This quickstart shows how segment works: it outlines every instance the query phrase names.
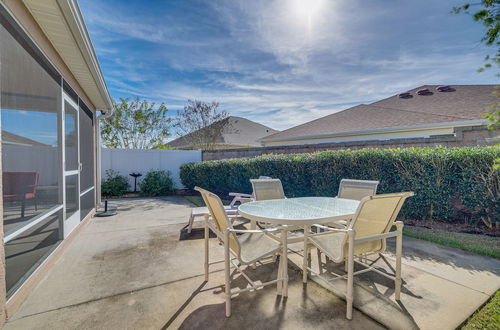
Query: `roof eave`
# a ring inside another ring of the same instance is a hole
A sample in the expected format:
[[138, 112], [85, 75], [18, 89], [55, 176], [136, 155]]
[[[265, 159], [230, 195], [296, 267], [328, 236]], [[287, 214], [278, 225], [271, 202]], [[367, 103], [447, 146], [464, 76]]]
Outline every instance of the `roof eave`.
[[[96, 109], [109, 114], [113, 108], [111, 99], [92, 43], [81, 12], [76, 0], [22, 0], [25, 6], [38, 24], [66, 65], [73, 74], [76, 80]], [[60, 20], [54, 19], [50, 15], [60, 16]], [[67, 51], [68, 47], [72, 47], [70, 52]], [[60, 27], [55, 28], [59, 23]]]
[[77, 30], [72, 29], [73, 34], [82, 53], [89, 69], [102, 97], [105, 104], [102, 110], [107, 110], [109, 111], [113, 109], [112, 102], [96, 53], [88, 31], [86, 26], [79, 6], [77, 0], [58, 0], [66, 20], [70, 23], [70, 27], [74, 26]]

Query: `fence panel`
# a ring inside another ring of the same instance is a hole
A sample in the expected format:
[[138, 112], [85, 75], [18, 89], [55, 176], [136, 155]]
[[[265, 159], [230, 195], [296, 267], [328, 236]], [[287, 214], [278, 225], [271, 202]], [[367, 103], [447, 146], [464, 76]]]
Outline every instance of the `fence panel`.
[[107, 169], [112, 169], [127, 177], [131, 187], [133, 189], [134, 178], [128, 175], [133, 172], [138, 172], [144, 175], [151, 169], [158, 170], [156, 169], [170, 171], [176, 188], [184, 188], [180, 181], [179, 173], [179, 169], [182, 164], [189, 162], [197, 162], [201, 161], [201, 151], [197, 150], [164, 150], [156, 149], [152, 150], [132, 149], [124, 149], [102, 148], [101, 161], [101, 171], [102, 181], [106, 178], [105, 173]]

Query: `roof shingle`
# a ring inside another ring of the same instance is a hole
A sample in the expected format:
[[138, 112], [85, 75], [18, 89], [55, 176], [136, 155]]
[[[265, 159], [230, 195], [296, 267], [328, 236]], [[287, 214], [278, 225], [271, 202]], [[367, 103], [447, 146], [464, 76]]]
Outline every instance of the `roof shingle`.
[[[456, 122], [482, 119], [482, 114], [491, 110], [490, 106], [499, 101], [492, 95], [495, 85], [451, 85], [454, 91], [448, 92], [440, 92], [436, 90], [439, 85], [425, 85], [413, 89], [409, 91], [412, 97], [408, 98], [400, 98], [398, 94], [367, 105], [363, 104], [302, 124], [266, 137], [262, 140], [294, 138], [315, 135], [343, 133], [395, 127], [403, 127], [450, 122]], [[433, 93], [428, 95], [417, 95], [417, 90], [427, 88]]]

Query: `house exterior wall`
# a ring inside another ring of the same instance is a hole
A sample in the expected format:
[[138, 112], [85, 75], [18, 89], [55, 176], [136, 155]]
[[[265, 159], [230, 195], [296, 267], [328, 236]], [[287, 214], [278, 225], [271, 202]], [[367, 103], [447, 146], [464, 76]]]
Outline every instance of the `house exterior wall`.
[[[0, 244], [0, 327], [2, 327], [7, 319], [6, 306], [6, 281], [5, 254], [4, 245]], [[3, 244], [4, 239], [3, 216], [3, 196], [0, 196], [0, 239]], [[3, 191], [3, 186], [2, 177], [0, 174], [0, 191]], [[2, 153], [2, 137], [0, 133], [0, 156]], [[2, 173], [2, 163], [0, 160], [0, 173]]]
[[449, 135], [454, 133], [454, 127], [446, 127], [444, 128], [434, 128], [420, 129], [378, 133], [345, 135], [334, 137], [322, 137], [314, 138], [294, 139], [292, 138], [280, 141], [263, 141], [263, 146], [278, 146], [303, 145], [325, 143], [354, 142], [357, 141], [369, 141], [378, 140], [382, 141], [387, 140], [417, 138], [426, 138], [439, 135]]
[[215, 160], [233, 158], [254, 157], [266, 154], [306, 153], [330, 150], [358, 149], [367, 148], [399, 148], [439, 146], [452, 147], [484, 145], [490, 145], [500, 142], [494, 138], [499, 136], [500, 129], [489, 130], [484, 126], [471, 126], [455, 128], [455, 136], [449, 137], [440, 136], [425, 138], [410, 138], [386, 140], [374, 140], [356, 141], [332, 143], [324, 143], [300, 145], [273, 146], [254, 148], [203, 151], [203, 160]]
[[[60, 237], [60, 243], [44, 255], [35, 266], [25, 274], [25, 278], [20, 281], [21, 285], [16, 287], [16, 291], [7, 299], [6, 266], [9, 261], [6, 262], [6, 250], [5, 245], [8, 240], [4, 233], [4, 204], [3, 193], [0, 197], [0, 235], [4, 243], [0, 247], [0, 326], [12, 315], [47, 272], [85, 224], [87, 224], [95, 212], [95, 208], [88, 212], [82, 212], [80, 222], [76, 228], [64, 239]], [[9, 14], [26, 33], [43, 55], [44, 59], [48, 61], [58, 72], [73, 91], [71, 93], [76, 93], [76, 98], [79, 103], [79, 114], [87, 113], [93, 120], [94, 124], [91, 132], [83, 139], [80, 135], [80, 146], [84, 143], [95, 142], [97, 122], [95, 114], [95, 107], [83, 90], [69, 69], [38, 26], [31, 15], [20, 0], [0, 0], [0, 7], [6, 9]], [[94, 166], [93, 176], [88, 176], [94, 184], [94, 190], [89, 192], [95, 201], [96, 182], [97, 174], [96, 166], [97, 152], [96, 143], [92, 143], [92, 148], [85, 155], [93, 154], [92, 166]], [[40, 165], [45, 162], [40, 158], [53, 162], [54, 166], [59, 166], [62, 161], [61, 155], [53, 155], [48, 153], [42, 157], [38, 157]], [[10, 159], [5, 161], [15, 170], [24, 171], [15, 160]], [[61, 126], [59, 121], [57, 125], [59, 144], [64, 138], [59, 130]], [[40, 178], [40, 184], [48, 186], [49, 177]], [[57, 98], [63, 93], [62, 79]], [[1, 170], [5, 159], [0, 158], [0, 168]], [[9, 155], [22, 155], [10, 150]], [[58, 233], [62, 233], [63, 227], [61, 222]], [[80, 191], [76, 191], [81, 196], [89, 196]], [[91, 112], [82, 110], [86, 105]], [[0, 179], [0, 189], [3, 184], [1, 174]], [[14, 85], [4, 84], [4, 87], [13, 87]], [[0, 136], [0, 145], [4, 142]], [[47, 145], [38, 148], [44, 148], [51, 147]], [[9, 109], [25, 109], [14, 107]], [[5, 46], [0, 45], [0, 51]], [[3, 171], [10, 170], [3, 167]], [[63, 98], [58, 101], [63, 103]], [[41, 211], [42, 216], [44, 211]]]

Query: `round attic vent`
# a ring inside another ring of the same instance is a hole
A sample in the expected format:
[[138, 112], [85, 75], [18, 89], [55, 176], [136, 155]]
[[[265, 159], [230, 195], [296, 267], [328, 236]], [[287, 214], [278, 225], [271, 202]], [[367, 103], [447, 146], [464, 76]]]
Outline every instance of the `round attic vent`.
[[399, 98], [403, 98], [405, 99], [414, 97], [408, 92], [403, 92], [405, 93], [400, 93], [399, 96]]
[[429, 89], [425, 88], [423, 89], [421, 89], [417, 91], [417, 94], [420, 95], [431, 95], [433, 94]]

